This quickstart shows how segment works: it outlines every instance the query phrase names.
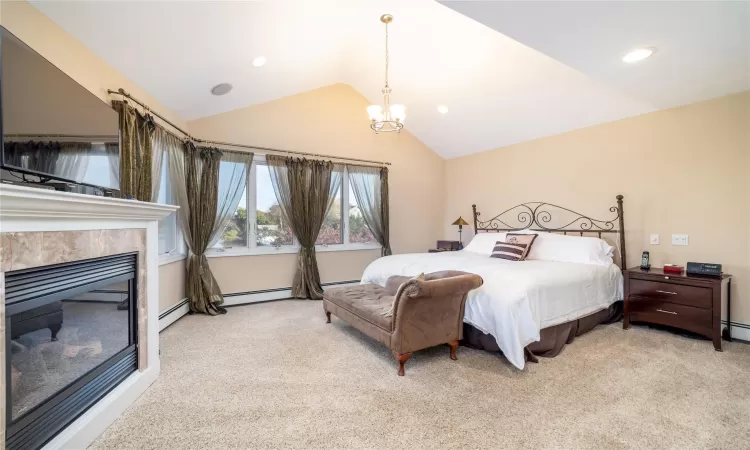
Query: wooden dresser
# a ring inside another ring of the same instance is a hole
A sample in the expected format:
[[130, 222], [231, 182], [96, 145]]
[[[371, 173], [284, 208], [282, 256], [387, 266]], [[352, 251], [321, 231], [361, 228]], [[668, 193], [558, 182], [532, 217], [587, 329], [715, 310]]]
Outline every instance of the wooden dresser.
[[[623, 328], [628, 329], [631, 321], [660, 324], [686, 330], [711, 338], [717, 351], [722, 351], [722, 335], [721, 322], [722, 310], [726, 311], [727, 323], [730, 328], [730, 318], [729, 295], [731, 276], [726, 274], [721, 278], [701, 277], [664, 273], [662, 269], [643, 270], [639, 268], [624, 270], [624, 313]], [[727, 339], [731, 341], [729, 327], [724, 334]]]

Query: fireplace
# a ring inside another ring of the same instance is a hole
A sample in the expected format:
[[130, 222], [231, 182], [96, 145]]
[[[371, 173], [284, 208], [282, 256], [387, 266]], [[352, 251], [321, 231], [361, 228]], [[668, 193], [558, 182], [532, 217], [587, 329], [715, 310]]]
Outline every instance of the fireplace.
[[5, 272], [5, 353], [6, 449], [39, 448], [82, 414], [138, 368], [137, 295], [138, 251], [65, 263]]
[[[93, 196], [13, 185], [0, 184], [0, 425], [0, 450], [5, 443], [8, 448], [86, 448], [156, 381], [160, 372], [159, 345], [159, 290], [158, 221], [177, 211], [176, 206]], [[43, 375], [59, 380], [53, 388], [39, 381]], [[30, 352], [34, 363], [21, 362], [22, 351]], [[107, 333], [102, 333], [101, 323], [108, 324]]]

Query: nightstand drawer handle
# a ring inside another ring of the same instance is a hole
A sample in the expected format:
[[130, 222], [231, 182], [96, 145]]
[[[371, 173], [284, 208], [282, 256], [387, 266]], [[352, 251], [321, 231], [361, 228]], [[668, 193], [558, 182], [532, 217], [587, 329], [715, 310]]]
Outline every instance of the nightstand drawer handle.
[[662, 293], [664, 294], [677, 295], [677, 293], [675, 292], [660, 290], [656, 290], [656, 292]]
[[665, 313], [669, 314], [676, 315], [679, 313], [671, 311], [670, 311], [659, 309], [657, 309], [657, 312]]

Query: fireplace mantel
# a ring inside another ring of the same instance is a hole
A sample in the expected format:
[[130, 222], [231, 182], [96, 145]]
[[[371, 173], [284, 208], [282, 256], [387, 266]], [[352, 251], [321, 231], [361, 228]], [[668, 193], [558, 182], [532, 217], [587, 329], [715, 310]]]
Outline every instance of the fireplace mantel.
[[7, 184], [0, 184], [0, 220], [52, 219], [57, 220], [95, 220], [144, 221], [159, 220], [177, 209], [176, 206], [97, 196], [87, 195]]
[[5, 376], [6, 372], [5, 361], [5, 272], [45, 265], [75, 261], [136, 250], [139, 254], [139, 271], [141, 279], [138, 296], [138, 349], [139, 371], [132, 374], [45, 445], [44, 449], [71, 448], [85, 448], [115, 420], [157, 379], [160, 370], [158, 324], [158, 221], [179, 208], [175, 206], [63, 192], [8, 184], [0, 184], [0, 351], [4, 352], [0, 360], [0, 450], [5, 446]]

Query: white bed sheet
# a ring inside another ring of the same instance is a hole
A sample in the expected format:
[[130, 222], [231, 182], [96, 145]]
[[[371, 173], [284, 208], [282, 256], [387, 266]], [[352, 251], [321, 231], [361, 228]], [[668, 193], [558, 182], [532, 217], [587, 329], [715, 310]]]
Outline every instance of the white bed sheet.
[[362, 276], [361, 283], [373, 283], [384, 286], [389, 277], [395, 275], [410, 276], [444, 270], [458, 270], [479, 274], [484, 280], [483, 286], [471, 292], [467, 299], [464, 321], [495, 337], [500, 348], [511, 363], [520, 369], [525, 366], [524, 347], [539, 340], [541, 329], [567, 322], [609, 307], [612, 303], [623, 298], [623, 278], [620, 270], [614, 263], [608, 267], [590, 264], [529, 260], [521, 262], [513, 262], [465, 251], [426, 254], [403, 254], [380, 258], [369, 265]]

